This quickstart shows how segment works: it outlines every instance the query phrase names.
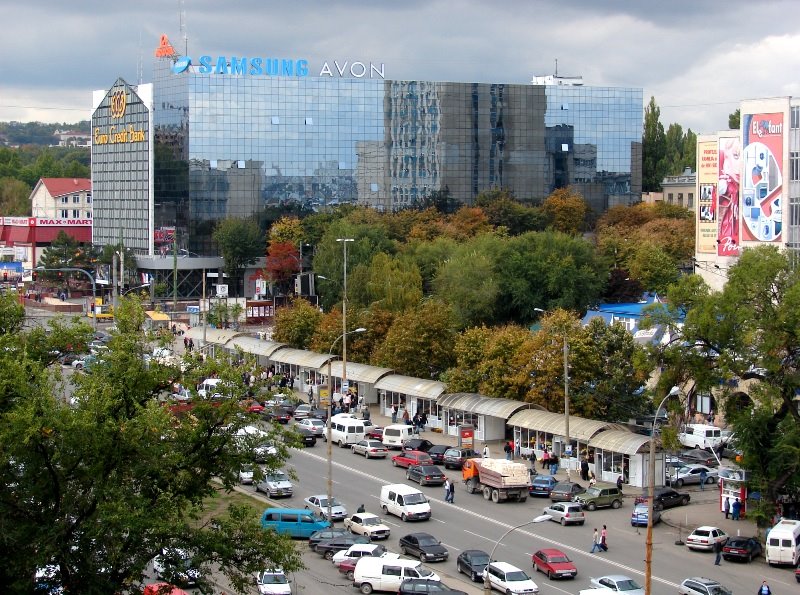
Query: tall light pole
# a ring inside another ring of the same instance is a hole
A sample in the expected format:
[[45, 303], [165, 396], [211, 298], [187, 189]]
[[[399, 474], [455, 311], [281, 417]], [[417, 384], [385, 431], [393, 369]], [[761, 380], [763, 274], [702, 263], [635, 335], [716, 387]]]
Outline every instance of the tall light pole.
[[[489, 557], [490, 564], [494, 557], [495, 551], [503, 539], [513, 531], [531, 524], [544, 522], [552, 519], [551, 515], [543, 514], [521, 524], [512, 527], [505, 532], [495, 543]], [[484, 595], [491, 595], [491, 584], [488, 572], [484, 572]]]
[[349, 388], [347, 380], [346, 368], [347, 356], [347, 266], [347, 242], [354, 242], [354, 238], [337, 238], [336, 242], [341, 242], [343, 247], [343, 285], [342, 308], [342, 360], [343, 364], [342, 371], [342, 383], [343, 391], [347, 390], [349, 393]]
[[[566, 449], [571, 445], [570, 432], [570, 409], [569, 386], [569, 345], [566, 330], [566, 328], [563, 333], [563, 353], [564, 399], [565, 431], [565, 445], [560, 455], [564, 457], [567, 451]], [[568, 460], [567, 462], [567, 470], [568, 482], [571, 478], [571, 474]], [[545, 311], [539, 308], [534, 308], [534, 311], [544, 313]]]
[[360, 327], [348, 333], [346, 332], [339, 335], [331, 345], [329, 352], [327, 376], [327, 389], [328, 397], [326, 427], [327, 459], [327, 520], [331, 519], [333, 483], [332, 454], [332, 429], [331, 420], [333, 395], [332, 390], [332, 380], [331, 361], [333, 353], [333, 349], [340, 339], [346, 340], [346, 334], [366, 332], [365, 328]]
[[645, 575], [645, 595], [651, 595], [651, 585], [652, 579], [651, 575], [653, 540], [652, 534], [653, 524], [655, 479], [655, 441], [656, 423], [660, 411], [668, 399], [679, 394], [679, 388], [675, 385], [662, 400], [656, 410], [654, 416], [651, 431], [649, 446], [648, 495], [648, 516], [646, 540]]

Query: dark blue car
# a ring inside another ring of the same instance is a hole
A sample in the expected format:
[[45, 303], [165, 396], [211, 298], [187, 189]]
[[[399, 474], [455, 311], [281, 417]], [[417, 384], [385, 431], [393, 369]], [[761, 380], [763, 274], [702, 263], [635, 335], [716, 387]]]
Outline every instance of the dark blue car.
[[530, 495], [548, 497], [558, 482], [555, 477], [546, 475], [538, 475], [533, 478], [529, 491]]

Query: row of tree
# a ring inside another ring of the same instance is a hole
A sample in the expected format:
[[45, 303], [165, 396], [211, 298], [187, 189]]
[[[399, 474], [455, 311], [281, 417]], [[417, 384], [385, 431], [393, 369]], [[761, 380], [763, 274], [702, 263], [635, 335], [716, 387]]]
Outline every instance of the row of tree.
[[71, 124], [65, 123], [21, 122], [14, 121], [12, 122], [0, 122], [0, 138], [5, 144], [13, 146], [30, 145], [37, 145], [50, 146], [58, 143], [58, 139], [55, 135], [56, 131], [75, 131], [88, 134], [91, 126], [89, 120]]

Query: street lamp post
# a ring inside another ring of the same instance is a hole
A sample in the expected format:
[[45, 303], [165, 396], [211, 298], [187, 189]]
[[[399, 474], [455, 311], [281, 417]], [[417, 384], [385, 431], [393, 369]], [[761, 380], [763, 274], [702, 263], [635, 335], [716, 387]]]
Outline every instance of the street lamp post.
[[354, 238], [337, 238], [337, 242], [341, 242], [343, 247], [343, 284], [342, 307], [342, 360], [343, 364], [342, 371], [342, 386], [344, 391], [346, 386], [348, 386], [346, 369], [347, 355], [347, 265], [347, 242], [354, 242]]
[[[521, 524], [512, 527], [505, 532], [495, 543], [489, 556], [489, 563], [493, 562], [495, 551], [504, 538], [509, 535], [513, 531], [531, 524], [544, 522], [552, 519], [551, 515], [543, 514]], [[488, 572], [484, 570], [484, 595], [491, 595], [491, 584]]]
[[653, 535], [652, 536], [654, 507], [655, 477], [655, 439], [656, 423], [660, 411], [668, 399], [679, 394], [679, 388], [675, 385], [662, 400], [656, 410], [653, 419], [649, 444], [648, 493], [648, 516], [646, 540], [645, 575], [645, 595], [651, 595]]
[[337, 337], [331, 345], [329, 352], [327, 376], [327, 389], [328, 397], [326, 427], [327, 459], [327, 518], [330, 522], [331, 517], [333, 492], [332, 448], [332, 427], [331, 423], [333, 394], [331, 363], [334, 348], [340, 339], [345, 340], [348, 334], [366, 332], [365, 328], [360, 327], [352, 331], [343, 333]]

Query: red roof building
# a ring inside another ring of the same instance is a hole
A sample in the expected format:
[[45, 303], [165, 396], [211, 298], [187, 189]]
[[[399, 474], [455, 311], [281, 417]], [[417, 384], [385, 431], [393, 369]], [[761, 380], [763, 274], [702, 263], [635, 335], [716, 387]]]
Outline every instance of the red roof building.
[[92, 219], [92, 197], [91, 180], [87, 178], [40, 178], [30, 196], [33, 217], [53, 219]]

